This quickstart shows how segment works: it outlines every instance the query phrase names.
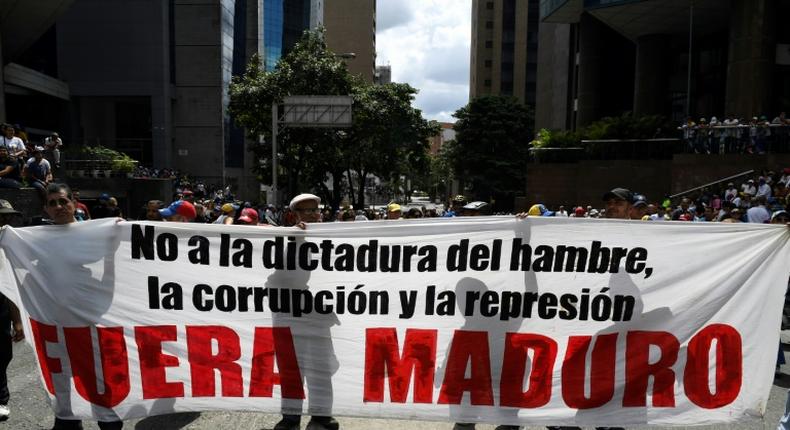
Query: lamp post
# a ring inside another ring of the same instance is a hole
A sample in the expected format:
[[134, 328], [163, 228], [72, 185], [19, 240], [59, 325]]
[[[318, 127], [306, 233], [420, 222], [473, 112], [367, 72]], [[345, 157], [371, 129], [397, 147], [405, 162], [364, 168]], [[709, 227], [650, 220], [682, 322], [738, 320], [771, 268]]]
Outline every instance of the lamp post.
[[693, 54], [692, 50], [693, 36], [693, 27], [694, 5], [694, 0], [690, 0], [689, 19], [689, 30], [688, 53], [687, 87], [686, 114], [687, 118], [691, 116], [691, 91], [692, 69]]

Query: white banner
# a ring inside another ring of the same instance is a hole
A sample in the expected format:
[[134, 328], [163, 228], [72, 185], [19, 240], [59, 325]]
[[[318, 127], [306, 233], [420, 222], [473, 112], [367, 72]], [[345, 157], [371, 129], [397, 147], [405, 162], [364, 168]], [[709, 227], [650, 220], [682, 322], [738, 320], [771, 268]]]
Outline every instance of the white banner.
[[767, 403], [778, 351], [780, 318], [790, 267], [790, 229], [784, 226], [744, 224], [654, 223], [586, 219], [490, 217], [356, 223], [310, 224], [307, 229], [165, 223], [136, 223], [101, 220], [68, 225], [4, 230], [0, 239], [2, 293], [21, 305], [27, 335], [37, 354], [43, 381], [57, 415], [63, 418], [127, 419], [180, 411], [237, 410], [502, 424], [607, 425], [682, 425], [719, 423], [762, 418]]

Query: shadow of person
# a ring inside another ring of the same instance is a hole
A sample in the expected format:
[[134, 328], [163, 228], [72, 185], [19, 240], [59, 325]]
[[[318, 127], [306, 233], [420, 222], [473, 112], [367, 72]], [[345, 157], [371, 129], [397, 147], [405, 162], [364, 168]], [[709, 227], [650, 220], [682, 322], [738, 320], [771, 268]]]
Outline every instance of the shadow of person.
[[[113, 302], [115, 290], [115, 255], [120, 243], [123, 228], [98, 228], [90, 222], [76, 224], [38, 227], [47, 230], [46, 239], [42, 241], [27, 237], [31, 231], [16, 230], [13, 235], [5, 234], [3, 238], [4, 246], [13, 247], [19, 251], [6, 254], [15, 269], [16, 276], [24, 275], [20, 290], [20, 298], [29, 317], [38, 322], [63, 327], [90, 327], [95, 338], [94, 326], [111, 327], [119, 326], [118, 322], [105, 317]], [[60, 332], [58, 336], [60, 342], [47, 344], [46, 355], [59, 359], [62, 365], [62, 372], [52, 374], [54, 393], [53, 405], [56, 416], [73, 416], [71, 401], [74, 364], [69, 359], [75, 357], [74, 350], [70, 355]], [[118, 421], [119, 417], [113, 410], [91, 403], [93, 414], [105, 422]], [[87, 386], [95, 385], [98, 391], [106, 395], [115, 387], [104, 383], [105, 375], [100, 372], [96, 375], [96, 381], [86, 381]], [[80, 355], [88, 361], [81, 367], [92, 367], [101, 356], [95, 352], [91, 355]], [[53, 256], [52, 250], [63, 250], [54, 258], [23, 260], [17, 256]], [[95, 223], [108, 223], [116, 221], [102, 220]]]
[[146, 414], [153, 415], [143, 419], [136, 423], [135, 430], [141, 430], [180, 429], [185, 427], [199, 418], [201, 414], [197, 412], [167, 413], [175, 408], [176, 398], [162, 398], [156, 400]]
[[[483, 377], [491, 381], [492, 396], [491, 405], [496, 405], [496, 400], [500, 398], [499, 394], [506, 337], [507, 333], [517, 333], [522, 323], [521, 316], [503, 321], [496, 315], [488, 318], [479, 314], [479, 298], [489, 291], [488, 286], [477, 278], [466, 277], [459, 280], [455, 287], [456, 313], [464, 317], [464, 324], [458, 329], [467, 332], [482, 332], [486, 337], [486, 343], [475, 344], [474, 348], [464, 348], [455, 337], [447, 347], [444, 360], [437, 371], [435, 384], [443, 390], [458, 383], [454, 379], [470, 380], [465, 376], [468, 370], [472, 378]], [[513, 424], [518, 421], [518, 408], [499, 408], [495, 417], [481, 415], [467, 405], [459, 404], [451, 404], [449, 408], [449, 419], [454, 422], [462, 423], [459, 427], [472, 428], [472, 424], [464, 424], [483, 420], [488, 421], [494, 419], [501, 423]], [[468, 350], [482, 348], [487, 352], [489, 365], [476, 369], [473, 363], [471, 371], [465, 361], [463, 373], [447, 374], [448, 359], [453, 349], [459, 347]], [[462, 401], [464, 392], [455, 394], [460, 396]], [[472, 390], [481, 388], [485, 390], [489, 387], [476, 387]], [[470, 397], [475, 397], [474, 393], [470, 392]], [[489, 374], [480, 375], [481, 371]]]
[[[613, 324], [598, 331], [593, 337], [594, 341], [589, 344], [587, 348], [581, 348], [567, 354], [565, 361], [571, 361], [584, 364], [581, 368], [590, 368], [590, 375], [588, 379], [585, 370], [583, 377], [578, 383], [584, 387], [584, 380], [593, 379], [597, 375], [605, 374], [614, 378], [616, 368], [622, 368], [626, 366], [617, 366], [616, 361], [617, 354], [610, 354], [611, 362], [586, 364], [586, 356], [589, 348], [595, 350], [607, 335], [617, 334], [616, 342], [624, 346], [629, 331], [657, 330], [673, 319], [673, 313], [669, 307], [661, 307], [652, 309], [646, 312], [641, 290], [622, 266], [617, 273], [613, 273], [610, 277], [607, 294], [613, 303], [616, 296], [629, 296], [634, 298], [633, 308], [629, 319], [620, 321], [614, 321]], [[647, 425], [647, 407], [623, 407], [622, 402], [612, 402], [611, 398], [616, 396], [617, 387], [614, 386], [614, 379], [610, 381], [599, 381], [599, 383], [614, 387], [608, 400], [602, 405], [586, 409], [578, 409], [576, 415], [576, 422], [583, 425], [600, 425], [602, 417], [615, 417], [619, 420], [625, 420], [636, 425]], [[675, 360], [683, 354], [683, 350], [678, 350]], [[600, 427], [596, 429], [613, 429], [622, 427]], [[646, 400], [646, 404], [650, 405], [650, 395]], [[695, 328], [690, 328], [690, 336]], [[609, 366], [611, 372], [604, 370]], [[655, 359], [649, 361], [655, 364]], [[616, 348], [614, 344], [609, 345]]]
[[[278, 306], [278, 309], [272, 309], [272, 323], [274, 327], [286, 327], [290, 328], [302, 381], [306, 385], [308, 405], [306, 412], [317, 421], [326, 421], [332, 415], [333, 403], [333, 394], [332, 377], [339, 368], [339, 363], [335, 354], [330, 327], [341, 324], [335, 313], [321, 314], [314, 311], [295, 318], [292, 312], [295, 305], [290, 299], [294, 296], [293, 290], [310, 290], [309, 282], [310, 272], [299, 269], [295, 270], [275, 270], [267, 279], [265, 285], [269, 292], [270, 307]], [[281, 397], [281, 407], [284, 418], [294, 420], [304, 413], [303, 399]], [[280, 298], [275, 304], [275, 295]], [[285, 303], [289, 303], [291, 308], [286, 308]]]

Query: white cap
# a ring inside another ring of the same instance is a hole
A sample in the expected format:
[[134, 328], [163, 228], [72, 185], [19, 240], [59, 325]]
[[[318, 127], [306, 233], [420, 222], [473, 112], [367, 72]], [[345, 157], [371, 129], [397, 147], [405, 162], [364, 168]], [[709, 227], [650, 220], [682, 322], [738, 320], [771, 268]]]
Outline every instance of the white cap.
[[296, 196], [290, 201], [289, 207], [293, 210], [298, 203], [305, 201], [311, 200], [315, 200], [318, 205], [321, 201], [320, 197], [316, 196], [317, 195], [307, 193], [303, 193]]

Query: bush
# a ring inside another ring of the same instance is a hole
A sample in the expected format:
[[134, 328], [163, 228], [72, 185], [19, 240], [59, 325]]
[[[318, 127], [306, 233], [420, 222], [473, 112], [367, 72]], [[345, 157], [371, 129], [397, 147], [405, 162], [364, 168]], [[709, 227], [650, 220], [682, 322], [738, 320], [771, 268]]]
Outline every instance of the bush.
[[560, 148], [579, 147], [581, 143], [582, 138], [579, 133], [571, 131], [553, 131], [543, 128], [538, 133], [538, 137], [533, 141], [531, 143], [534, 148]]
[[129, 173], [133, 172], [138, 162], [126, 154], [100, 145], [96, 146], [85, 146], [79, 147], [72, 151], [75, 155], [74, 158], [83, 160], [109, 162], [112, 170], [121, 173]]

